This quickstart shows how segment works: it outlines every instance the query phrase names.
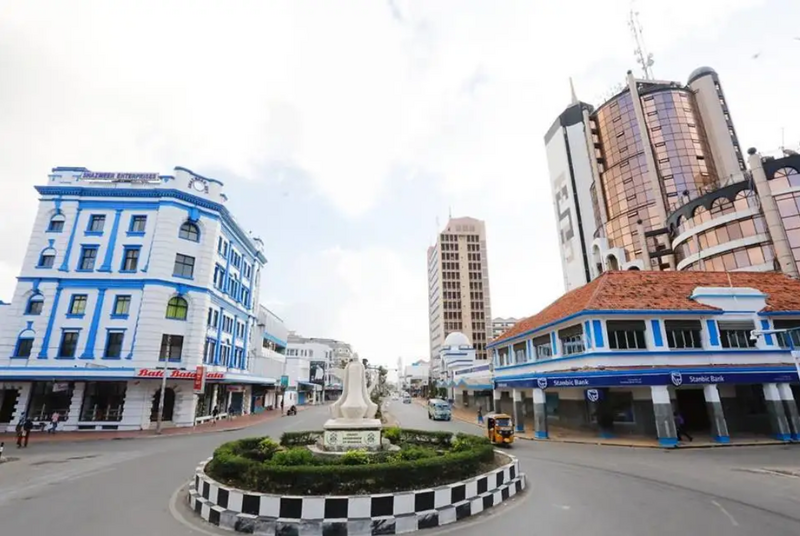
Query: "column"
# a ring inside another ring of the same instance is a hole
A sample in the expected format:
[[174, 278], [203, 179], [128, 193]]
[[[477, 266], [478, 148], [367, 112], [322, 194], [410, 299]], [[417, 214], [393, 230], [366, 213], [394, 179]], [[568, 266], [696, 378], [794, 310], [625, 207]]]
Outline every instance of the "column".
[[548, 439], [546, 404], [546, 396], [544, 390], [536, 388], [533, 388], [533, 395], [534, 419], [534, 437], [537, 439]]
[[469, 399], [469, 391], [465, 388], [463, 392], [463, 405], [464, 407], [468, 407], [470, 406]]
[[80, 413], [82, 408], [84, 395], [86, 387], [86, 382], [75, 382], [69, 409], [68, 410], [68, 417], [64, 423], [64, 424], [59, 427], [64, 430], [78, 430], [78, 423], [81, 417]]
[[678, 441], [669, 391], [667, 386], [651, 386], [651, 395], [653, 403], [655, 421], [659, 444], [668, 447], [673, 447], [677, 446]]
[[765, 383], [763, 386], [765, 400], [773, 432], [777, 439], [785, 441], [790, 441], [792, 436], [791, 432], [778, 387], [777, 383]]
[[491, 403], [491, 411], [498, 413], [501, 412], [501, 405], [502, 391], [494, 388]]
[[718, 389], [716, 384], [709, 384], [703, 386], [705, 401], [711, 425], [712, 438], [717, 442], [724, 443], [729, 443], [730, 439], [727, 425], [722, 407]]
[[782, 383], [778, 385], [778, 390], [783, 403], [793, 440], [800, 440], [800, 415], [797, 404], [794, 398], [790, 383]]
[[519, 389], [513, 389], [513, 410], [514, 414], [513, 416], [515, 424], [515, 428], [517, 432], [524, 432], [523, 400], [523, 391]]

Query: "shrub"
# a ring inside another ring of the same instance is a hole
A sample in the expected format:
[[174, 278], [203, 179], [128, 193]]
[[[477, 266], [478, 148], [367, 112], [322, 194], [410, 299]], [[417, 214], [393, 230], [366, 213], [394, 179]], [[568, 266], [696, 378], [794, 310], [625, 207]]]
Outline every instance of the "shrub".
[[280, 440], [280, 445], [284, 447], [306, 446], [316, 443], [319, 438], [322, 437], [323, 433], [318, 431], [302, 431], [300, 432], [284, 432]]
[[428, 447], [416, 446], [410, 446], [396, 453], [395, 458], [396, 460], [411, 461], [435, 457], [439, 454], [434, 450]]
[[272, 458], [271, 464], [279, 466], [301, 466], [312, 465], [314, 461], [314, 456], [306, 447], [295, 447], [287, 450], [276, 452]]
[[449, 448], [453, 434], [449, 432], [431, 431], [408, 429], [400, 429], [400, 434], [399, 443], [404, 444], [426, 445], [434, 447]]
[[398, 427], [392, 427], [383, 430], [382, 437], [387, 439], [393, 444], [399, 443], [401, 435], [401, 429]]
[[371, 461], [370, 454], [363, 450], [352, 450], [343, 454], [340, 459], [343, 465], [368, 465]]
[[273, 455], [279, 451], [281, 447], [279, 443], [267, 437], [263, 439], [258, 443], [258, 447], [259, 451], [267, 460], [272, 459]]

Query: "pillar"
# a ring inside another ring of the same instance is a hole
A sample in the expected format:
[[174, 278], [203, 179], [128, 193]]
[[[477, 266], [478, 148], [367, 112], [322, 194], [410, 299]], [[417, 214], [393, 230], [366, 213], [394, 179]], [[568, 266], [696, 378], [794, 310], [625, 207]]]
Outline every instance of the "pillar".
[[533, 388], [533, 395], [534, 421], [534, 435], [535, 439], [548, 439], [546, 403], [546, 396], [544, 390], [537, 388]]
[[465, 389], [464, 388], [463, 395], [463, 406], [465, 407], [469, 407], [469, 391]]
[[517, 432], [524, 432], [525, 430], [524, 426], [523, 401], [523, 391], [519, 389], [513, 389], [513, 407], [515, 427]]
[[722, 407], [718, 389], [716, 384], [708, 384], [703, 386], [705, 401], [711, 425], [711, 431], [714, 441], [722, 443], [729, 443], [730, 439], [727, 425]]
[[674, 447], [678, 445], [677, 432], [674, 420], [672, 406], [669, 391], [667, 386], [660, 385], [658, 386], [651, 386], [651, 394], [654, 411], [655, 422], [659, 444], [666, 447]]
[[763, 386], [764, 395], [767, 408], [773, 433], [776, 438], [783, 441], [790, 441], [792, 436], [791, 430], [788, 422], [777, 383], [765, 383]]
[[785, 411], [793, 440], [800, 440], [800, 415], [796, 401], [795, 401], [791, 387], [789, 383], [778, 384], [778, 389]]
[[497, 389], [493, 389], [493, 395], [491, 403], [492, 404], [491, 411], [498, 413], [502, 412], [502, 407], [501, 403], [502, 395], [502, 391]]

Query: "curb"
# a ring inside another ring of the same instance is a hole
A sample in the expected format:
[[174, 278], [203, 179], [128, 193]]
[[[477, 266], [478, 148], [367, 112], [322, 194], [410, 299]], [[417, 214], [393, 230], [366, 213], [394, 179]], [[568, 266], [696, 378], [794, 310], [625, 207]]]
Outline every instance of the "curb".
[[498, 505], [526, 489], [526, 476], [520, 472], [517, 458], [503, 452], [512, 461], [497, 469], [469, 479], [440, 487], [394, 493], [357, 496], [283, 496], [250, 492], [224, 486], [206, 475], [204, 469], [210, 458], [199, 464], [189, 485], [188, 506], [204, 520], [218, 527], [240, 533], [272, 535], [295, 535], [312, 536], [334, 534], [341, 536], [399, 534], [444, 526], [478, 514]]

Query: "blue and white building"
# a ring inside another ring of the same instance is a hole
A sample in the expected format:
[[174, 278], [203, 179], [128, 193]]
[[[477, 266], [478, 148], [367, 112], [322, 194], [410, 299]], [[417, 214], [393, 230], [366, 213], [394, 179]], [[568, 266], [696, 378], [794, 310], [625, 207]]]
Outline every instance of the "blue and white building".
[[[63, 430], [146, 430], [156, 418], [163, 367], [168, 373], [163, 418], [174, 426], [189, 426], [209, 415], [216, 405], [222, 412], [249, 413], [253, 385], [274, 385], [276, 378], [252, 372], [251, 332], [257, 317], [261, 272], [266, 261], [261, 241], [243, 230], [225, 206], [227, 200], [221, 182], [177, 166], [171, 176], [154, 173], [98, 173], [77, 167], [54, 167], [46, 185], [35, 187], [41, 199], [11, 306], [0, 307], [0, 426], [9, 429], [24, 415], [47, 421], [54, 411], [62, 414]], [[203, 393], [194, 394], [193, 384], [196, 368], [203, 365], [207, 372]]]
[[459, 406], [476, 408], [480, 405], [485, 412], [490, 408], [492, 401], [492, 365], [482, 360], [476, 362], [476, 351], [466, 335], [460, 332], [453, 332], [447, 336], [439, 352], [438, 361], [442, 366], [438, 380], [438, 385], [448, 389], [449, 397]]
[[[534, 316], [525, 319], [491, 343], [495, 368], [495, 400], [513, 416], [519, 430], [530, 426], [538, 439], [548, 438], [548, 426], [596, 431], [600, 434], [636, 434], [657, 437], [664, 446], [677, 444], [675, 413], [682, 415], [687, 431], [722, 441], [766, 435], [787, 441], [800, 439], [800, 419], [797, 400], [800, 395], [800, 384], [792, 350], [800, 347], [798, 333], [768, 333], [800, 327], [800, 281], [775, 272], [662, 272], [628, 271], [606, 273], [584, 286], [570, 292]], [[754, 329], [768, 332], [762, 335], [753, 334]]]

